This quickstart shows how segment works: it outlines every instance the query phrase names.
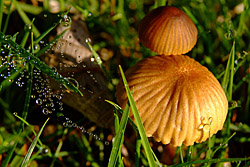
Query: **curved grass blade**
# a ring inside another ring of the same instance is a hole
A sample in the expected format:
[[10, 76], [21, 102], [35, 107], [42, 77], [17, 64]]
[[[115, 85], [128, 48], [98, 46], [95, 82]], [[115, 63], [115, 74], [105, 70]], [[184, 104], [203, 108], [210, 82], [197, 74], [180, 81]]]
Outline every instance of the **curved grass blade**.
[[146, 154], [149, 164], [150, 167], [155, 167], [156, 165], [153, 156], [152, 151], [147, 138], [142, 122], [139, 114], [134, 100], [132, 96], [132, 94], [129, 88], [129, 86], [126, 80], [125, 75], [120, 65], [119, 67], [123, 81], [127, 94], [130, 106], [134, 115], [139, 132], [139, 133], [141, 137], [142, 144], [146, 153]]
[[[38, 37], [34, 42], [34, 43], [38, 43], [39, 42], [50, 32], [59, 24], [59, 22], [53, 25], [53, 26], [49, 28]], [[63, 32], [63, 34], [64, 34], [64, 33]]]
[[213, 157], [216, 152], [227, 144], [230, 139], [234, 136], [235, 136], [236, 132], [234, 132], [228, 139], [215, 149], [212, 153], [211, 157]]
[[[116, 110], [117, 110], [121, 113], [119, 114], [123, 114], [123, 112], [124, 112], [120, 106], [111, 101], [107, 100], [104, 100], [114, 106]], [[129, 116], [128, 120], [131, 124], [136, 132], [138, 132], [138, 129], [136, 125], [130, 117]]]
[[21, 167], [26, 167], [28, 164], [32, 153], [34, 149], [41, 134], [47, 122], [48, 122], [50, 118], [48, 118], [43, 125], [39, 131], [37, 135], [34, 139], [30, 146], [26, 155], [24, 158], [24, 159], [22, 163]]
[[232, 90], [233, 84], [234, 68], [235, 52], [235, 42], [234, 40], [233, 44], [230, 54], [227, 64], [226, 71], [225, 71], [223, 79], [221, 84], [223, 89], [227, 96], [228, 100], [228, 101], [232, 100]]
[[117, 135], [115, 136], [114, 145], [113, 145], [109, 161], [108, 166], [109, 167], [114, 167], [117, 161], [119, 153], [119, 151], [121, 147], [123, 140], [124, 137], [123, 137], [127, 123], [129, 111], [130, 107], [128, 105], [126, 106], [121, 119], [121, 123], [120, 123]]

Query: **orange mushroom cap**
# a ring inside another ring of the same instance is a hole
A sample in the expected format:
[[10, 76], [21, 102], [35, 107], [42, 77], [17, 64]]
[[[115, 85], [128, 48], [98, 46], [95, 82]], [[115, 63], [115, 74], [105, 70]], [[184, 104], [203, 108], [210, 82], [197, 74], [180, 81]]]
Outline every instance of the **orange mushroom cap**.
[[193, 48], [197, 41], [197, 36], [198, 32], [196, 26], [188, 16], [181, 10], [175, 7], [165, 6], [164, 7], [160, 7], [153, 10], [150, 13], [144, 17], [139, 26], [139, 38], [141, 43], [148, 48], [155, 52], [159, 54], [170, 55], [177, 55], [184, 54], [188, 52]]
[[[209, 130], [211, 136], [221, 130], [225, 121], [228, 109], [228, 102], [224, 92], [220, 84], [211, 72], [206, 68], [193, 59], [186, 56], [179, 55], [173, 56], [161, 56], [157, 55], [143, 60], [132, 67], [125, 73], [129, 86], [131, 90], [139, 112], [142, 121], [147, 135], [149, 137], [153, 136], [156, 141], [160, 141], [164, 144], [172, 143], [174, 146], [187, 145], [192, 145], [196, 142], [199, 143], [206, 140], [209, 136]], [[127, 95], [121, 81], [117, 87], [116, 98], [121, 107], [124, 108], [127, 102]], [[132, 112], [130, 112], [130, 117], [134, 120]]]

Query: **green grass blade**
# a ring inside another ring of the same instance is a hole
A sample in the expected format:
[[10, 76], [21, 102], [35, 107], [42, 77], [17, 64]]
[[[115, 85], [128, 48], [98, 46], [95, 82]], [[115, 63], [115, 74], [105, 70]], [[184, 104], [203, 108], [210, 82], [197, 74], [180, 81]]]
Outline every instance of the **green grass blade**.
[[[31, 22], [31, 20], [29, 18], [19, 5], [17, 1], [15, 0], [14, 1], [14, 3], [20, 16], [24, 22], [26, 24], [30, 24]], [[36, 25], [32, 24], [32, 30], [34, 33], [35, 37], [36, 37], [40, 36], [40, 32], [38, 30], [35, 26]]]
[[13, 82], [10, 82], [10, 81], [15, 79], [16, 77], [20, 75], [20, 74], [25, 68], [24, 67], [20, 69], [11, 74], [10, 76], [1, 82], [0, 86], [1, 86], [3, 90], [11, 85]]
[[139, 162], [141, 149], [141, 138], [139, 134], [137, 134], [136, 145], [136, 154], [135, 165], [136, 167], [139, 166]]
[[35, 15], [36, 15], [40, 14], [43, 10], [43, 8], [38, 6], [33, 5], [21, 2], [16, 2], [21, 9], [25, 12]]
[[[59, 24], [59, 22], [53, 25], [53, 26], [49, 28], [38, 37], [38, 38], [33, 42], [37, 44], [38, 43], [49, 33]], [[61, 33], [62, 35], [65, 33]], [[62, 36], [60, 35], [59, 35], [60, 37]]]
[[180, 156], [181, 163], [184, 163], [183, 152], [182, 154], [183, 150], [181, 145], [179, 148]]
[[[122, 115], [124, 111], [122, 110], [120, 106], [111, 101], [107, 100], [104, 100], [114, 106], [116, 110], [118, 110]], [[131, 124], [136, 132], [138, 132], [138, 129], [136, 125], [130, 117], [128, 119]]]
[[[230, 53], [225, 72], [222, 83], [222, 87], [226, 94], [228, 101], [230, 101], [232, 100], [233, 88], [233, 81], [234, 73], [235, 55], [235, 42], [234, 40]], [[228, 113], [227, 119], [225, 125], [225, 130], [226, 136], [224, 137], [229, 137], [230, 135], [230, 130], [231, 116], [232, 112], [230, 110]], [[221, 155], [222, 158], [225, 155]]]
[[[119, 122], [119, 118], [117, 110], [115, 108], [114, 113], [114, 120], [115, 132], [115, 136], [117, 136], [119, 132], [119, 126], [120, 128]], [[118, 158], [116, 166], [120, 166], [123, 165], [122, 161], [121, 152], [121, 148], [119, 148], [119, 152], [116, 154], [118, 154]], [[124, 139], [124, 137], [122, 137], [122, 142]]]
[[112, 80], [109, 74], [104, 66], [100, 57], [93, 48], [92, 45], [91, 45], [89, 40], [87, 39], [86, 38], [86, 43], [87, 43], [94, 57], [96, 62], [103, 71], [105, 75], [108, 79], [112, 86], [115, 87], [113, 84]]
[[[29, 66], [31, 67], [27, 70], [31, 70], [29, 72], [29, 78], [27, 82], [26, 94], [24, 108], [22, 113], [22, 117], [25, 121], [26, 120], [28, 112], [29, 105], [30, 101], [32, 86], [33, 74], [32, 66]], [[8, 164], [18, 143], [17, 141], [10, 149], [8, 152], [8, 153], [2, 165], [4, 167], [6, 167]], [[24, 126], [24, 122], [21, 122], [18, 128], [17, 133], [19, 135], [20, 135], [22, 131]]]
[[[62, 32], [62, 33], [57, 36], [43, 48], [37, 53], [36, 52], [35, 56], [38, 57], [45, 53], [51, 46], [52, 45], [58, 41], [65, 33], [65, 32], [69, 30], [67, 29]], [[43, 38], [43, 34], [38, 38], [39, 39], [34, 42], [38, 43], [39, 41], [41, 40], [38, 40]], [[48, 32], [47, 30], [45, 33]]]
[[221, 145], [217, 147], [212, 153], [211, 157], [213, 157], [216, 152], [227, 144], [230, 139], [234, 136], [235, 136], [236, 132], [234, 132], [226, 141], [221, 144], [219, 144]]
[[121, 120], [118, 131], [117, 135], [115, 137], [114, 143], [112, 149], [108, 165], [108, 167], [114, 167], [116, 163], [118, 158], [119, 152], [120, 149], [123, 141], [123, 137], [127, 123], [129, 112], [129, 107], [127, 104], [127, 107], [125, 107]]
[[[35, 136], [37, 136], [37, 134], [34, 129], [35, 128], [32, 128], [32, 127], [26, 120], [21, 117], [17, 115], [15, 115], [18, 119], [22, 121], [22, 123], [23, 123], [29, 127], [31, 128], [34, 135]], [[42, 143], [39, 139], [38, 141], [40, 146], [42, 146]]]
[[[8, 25], [11, 12], [11, 8], [13, 3], [13, 0], [11, 0], [10, 4], [8, 8], [8, 14], [5, 21], [4, 27], [2, 32], [5, 33], [7, 29]], [[0, 25], [0, 27], [1, 27], [1, 26]]]
[[232, 90], [233, 84], [234, 68], [235, 52], [235, 42], [234, 40], [233, 44], [230, 54], [227, 64], [227, 65], [224, 75], [222, 82], [222, 84], [221, 84], [223, 89], [227, 96], [228, 100], [228, 101], [232, 100]]
[[0, 15], [0, 31], [3, 29], [1, 28], [2, 26], [3, 10], [4, 6], [4, 1], [2, 0], [0, 2], [0, 12], [1, 10]]
[[43, 125], [39, 131], [37, 135], [34, 139], [29, 148], [27, 154], [26, 154], [22, 163], [21, 167], [26, 167], [28, 164], [32, 153], [34, 149], [41, 134], [46, 124], [49, 120], [51, 118], [48, 118]]
[[10, 39], [5, 37], [5, 35], [4, 34], [0, 32], [0, 42], [4, 43], [8, 43], [12, 49], [13, 53], [16, 54], [17, 54], [25, 61], [32, 64], [42, 72], [47, 75], [49, 76], [63, 85], [68, 89], [75, 92], [80, 94], [82, 97], [83, 95], [77, 87], [69, 81], [69, 79], [64, 77], [57, 72], [56, 72], [48, 66], [38, 58], [32, 54], [31, 54], [28, 52], [22, 47]]
[[130, 91], [129, 86], [126, 80], [125, 75], [121, 67], [122, 66], [119, 66], [121, 74], [123, 81], [127, 94], [130, 105], [135, 118], [136, 122], [139, 132], [140, 136], [141, 136], [142, 144], [146, 153], [146, 154], [150, 167], [152, 167], [156, 166], [153, 156], [152, 151], [151, 153], [151, 148], [148, 141], [143, 125], [139, 114], [134, 100]]
[[30, 34], [30, 33], [26, 31], [24, 35], [20, 44], [21, 47], [25, 47], [27, 41]]
[[250, 161], [248, 162], [243, 166], [245, 167], [249, 167], [250, 165]]

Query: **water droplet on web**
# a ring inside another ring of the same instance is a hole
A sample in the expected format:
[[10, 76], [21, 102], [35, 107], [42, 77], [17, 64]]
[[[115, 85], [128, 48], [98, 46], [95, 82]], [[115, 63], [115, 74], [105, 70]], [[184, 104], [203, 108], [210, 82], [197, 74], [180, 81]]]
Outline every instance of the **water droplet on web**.
[[43, 102], [42, 101], [39, 97], [36, 101], [36, 104], [41, 105], [42, 105]]
[[77, 127], [77, 124], [75, 123], [72, 124], [73, 127]]
[[42, 111], [43, 114], [47, 115], [53, 113], [46, 108], [43, 108]]
[[68, 123], [67, 122], [63, 122], [63, 126], [66, 127], [68, 127]]
[[50, 107], [54, 107], [54, 103], [52, 101], [50, 104]]

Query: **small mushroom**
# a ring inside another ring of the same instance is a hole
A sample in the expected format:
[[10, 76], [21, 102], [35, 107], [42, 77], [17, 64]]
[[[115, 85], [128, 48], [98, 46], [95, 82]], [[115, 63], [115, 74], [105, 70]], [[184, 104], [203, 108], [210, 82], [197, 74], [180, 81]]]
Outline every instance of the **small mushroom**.
[[[220, 84], [211, 72], [205, 67], [190, 57], [181, 55], [169, 56], [158, 55], [143, 60], [132, 67], [125, 73], [129, 86], [131, 90], [147, 135], [149, 137], [153, 136], [155, 140], [164, 144], [170, 143], [175, 146], [179, 146], [183, 144], [187, 146], [192, 145], [196, 142], [199, 143], [205, 141], [209, 136], [209, 131], [211, 136], [221, 130], [227, 115], [228, 107], [228, 102], [224, 92]], [[127, 102], [127, 96], [121, 80], [117, 87], [116, 98], [121, 107], [124, 108]], [[132, 112], [130, 112], [130, 117], [134, 120]]]
[[144, 17], [139, 26], [139, 38], [141, 43], [148, 48], [155, 52], [159, 54], [170, 55], [177, 55], [184, 54], [188, 52], [193, 48], [197, 41], [197, 36], [198, 32], [195, 25], [189, 17], [181, 10], [175, 7], [165, 6], [164, 7], [160, 7], [153, 10], [148, 14]]

